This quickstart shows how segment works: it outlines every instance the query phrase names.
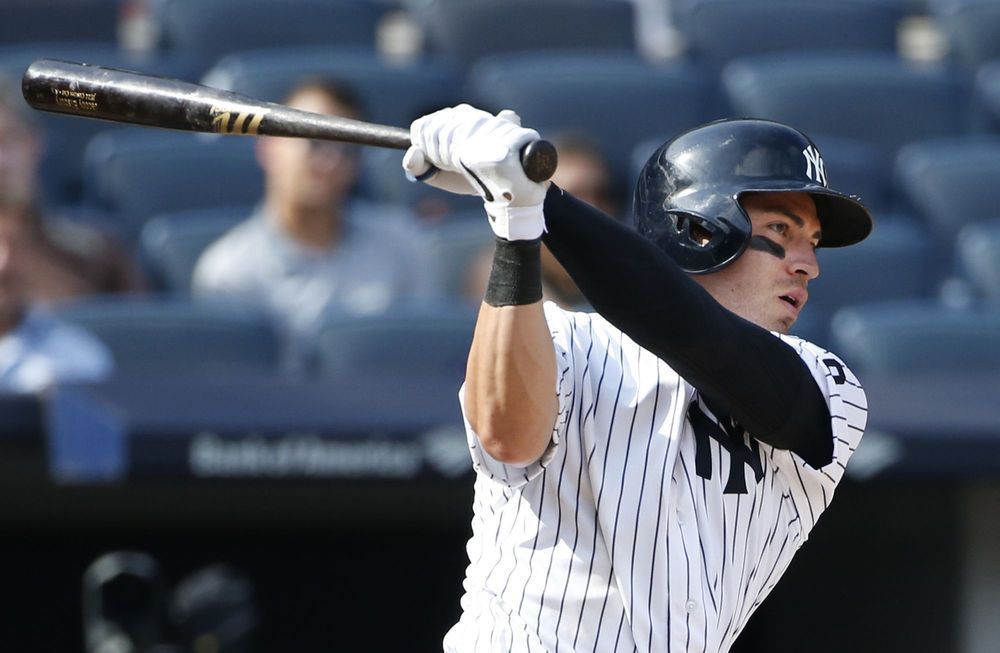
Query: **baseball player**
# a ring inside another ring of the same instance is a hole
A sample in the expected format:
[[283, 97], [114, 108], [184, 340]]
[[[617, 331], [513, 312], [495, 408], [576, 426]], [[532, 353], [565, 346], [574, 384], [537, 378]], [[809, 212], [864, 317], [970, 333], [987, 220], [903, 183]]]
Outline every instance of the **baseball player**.
[[[828, 189], [823, 161], [814, 143], [793, 128], [762, 120], [725, 120], [696, 128], [661, 146], [645, 165], [635, 190], [635, 231], [548, 184], [530, 183], [521, 170], [517, 152], [538, 133], [521, 127], [512, 111], [492, 115], [464, 104], [419, 118], [411, 127], [412, 144], [402, 163], [409, 176], [448, 190], [481, 195], [497, 241], [493, 267], [477, 323], [461, 398], [477, 480], [462, 617], [444, 638], [445, 651], [727, 651], [786, 568], [827, 506], [866, 425], [866, 396], [854, 375], [835, 355], [786, 333], [807, 302], [809, 281], [820, 274], [815, 249], [855, 244], [871, 232], [871, 216], [857, 200]], [[539, 245], [542, 239], [571, 274], [597, 313], [573, 313], [540, 302]]]

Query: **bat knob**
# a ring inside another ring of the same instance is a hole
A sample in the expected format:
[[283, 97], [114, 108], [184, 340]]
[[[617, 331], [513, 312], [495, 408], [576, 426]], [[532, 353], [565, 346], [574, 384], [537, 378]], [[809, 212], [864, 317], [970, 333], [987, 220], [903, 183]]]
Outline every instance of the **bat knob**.
[[524, 172], [529, 179], [535, 182], [544, 182], [551, 178], [556, 168], [558, 159], [556, 149], [548, 140], [537, 140], [527, 144], [520, 150], [520, 158]]

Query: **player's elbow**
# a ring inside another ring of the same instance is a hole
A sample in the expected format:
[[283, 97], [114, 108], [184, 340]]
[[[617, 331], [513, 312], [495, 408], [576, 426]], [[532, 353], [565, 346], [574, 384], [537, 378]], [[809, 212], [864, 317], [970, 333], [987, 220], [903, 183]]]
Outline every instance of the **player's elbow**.
[[474, 426], [477, 436], [482, 447], [493, 459], [505, 464], [516, 466], [527, 466], [540, 458], [551, 440], [552, 432], [552, 424], [544, 424], [538, 420], [528, 420], [495, 418], [482, 420], [480, 424]]

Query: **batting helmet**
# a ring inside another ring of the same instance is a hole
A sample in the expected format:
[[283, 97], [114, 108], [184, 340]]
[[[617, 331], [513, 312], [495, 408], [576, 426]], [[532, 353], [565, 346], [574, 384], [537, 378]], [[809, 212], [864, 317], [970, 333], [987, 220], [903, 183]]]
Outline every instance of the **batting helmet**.
[[[706, 124], [684, 133], [661, 146], [648, 160], [641, 171], [635, 192], [634, 215], [637, 230], [665, 251], [688, 273], [706, 273], [718, 270], [735, 260], [746, 248], [752, 232], [751, 220], [739, 202], [741, 194], [751, 192], [797, 191], [809, 193], [815, 201], [822, 231], [821, 247], [838, 247], [854, 244], [864, 239], [873, 228], [869, 211], [858, 200], [828, 188], [825, 168], [817, 146], [801, 132], [780, 123], [754, 119], [726, 119]], [[702, 230], [700, 236], [691, 232], [696, 225]]]

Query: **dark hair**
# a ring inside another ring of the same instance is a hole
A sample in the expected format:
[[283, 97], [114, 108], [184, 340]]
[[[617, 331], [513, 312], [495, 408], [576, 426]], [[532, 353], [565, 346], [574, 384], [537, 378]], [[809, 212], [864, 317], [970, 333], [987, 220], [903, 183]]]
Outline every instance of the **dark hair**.
[[283, 99], [283, 103], [289, 103], [298, 96], [309, 91], [315, 91], [319, 92], [337, 104], [345, 108], [352, 116], [361, 119], [365, 114], [364, 105], [359, 95], [353, 87], [342, 81], [326, 77], [309, 77], [301, 80], [293, 86]]

